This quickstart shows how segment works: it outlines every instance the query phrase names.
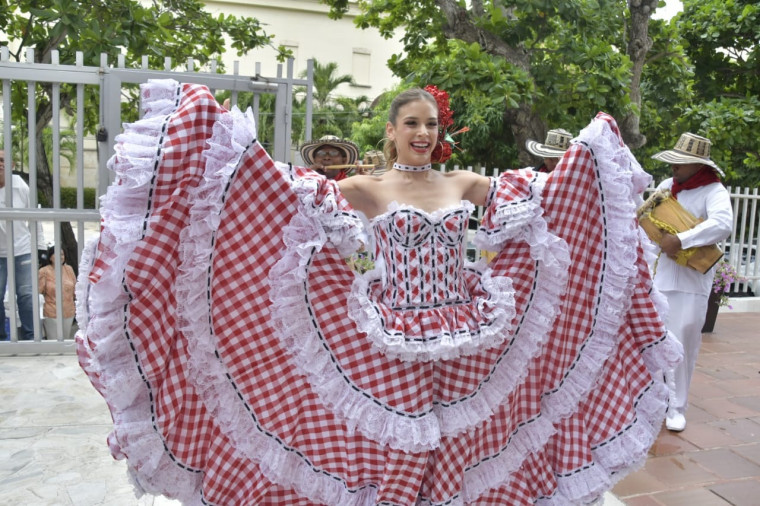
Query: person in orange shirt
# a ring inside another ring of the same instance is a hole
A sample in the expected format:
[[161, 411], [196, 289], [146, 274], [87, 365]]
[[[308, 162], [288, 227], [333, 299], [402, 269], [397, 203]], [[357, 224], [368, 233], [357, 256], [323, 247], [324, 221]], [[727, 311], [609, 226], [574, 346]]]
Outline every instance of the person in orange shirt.
[[[43, 326], [46, 339], [57, 339], [56, 314], [56, 275], [55, 266], [56, 260], [55, 249], [52, 245], [48, 250], [49, 264], [39, 269], [38, 276], [40, 293], [44, 296], [43, 317]], [[62, 301], [63, 329], [63, 338], [67, 340], [70, 336], [75, 314], [75, 302], [74, 298], [76, 278], [73, 268], [65, 263], [65, 254], [62, 248], [60, 252], [61, 262], [61, 281], [63, 292]]]

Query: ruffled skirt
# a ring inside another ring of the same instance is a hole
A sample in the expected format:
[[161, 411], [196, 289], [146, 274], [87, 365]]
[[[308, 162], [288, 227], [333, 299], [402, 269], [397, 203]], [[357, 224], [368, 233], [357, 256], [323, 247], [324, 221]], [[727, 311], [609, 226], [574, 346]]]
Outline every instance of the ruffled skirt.
[[[638, 182], [627, 161], [615, 161], [621, 146], [606, 157], [593, 153], [594, 142], [614, 147], [614, 121], [602, 118], [601, 131], [588, 132], [590, 147], [581, 145], [536, 198], [543, 202], [526, 215], [526, 224], [513, 230], [497, 225], [507, 203], [524, 194], [533, 178], [528, 174], [496, 184], [483, 234], [501, 250], [489, 268], [513, 283], [515, 311], [509, 332], [498, 345], [449, 359], [409, 362], [383, 355], [349, 315], [348, 295], [356, 277], [342, 259], [357, 245], [361, 234], [350, 212], [325, 182], [311, 208], [295, 188], [301, 169], [276, 165], [256, 141], [252, 120], [238, 111], [224, 111], [204, 87], [165, 81], [144, 86], [145, 117], [117, 138], [117, 152], [110, 165], [118, 176], [102, 203], [102, 236], [85, 249], [78, 286], [78, 351], [81, 365], [108, 404], [115, 424], [108, 443], [115, 458], [125, 458], [139, 491], [164, 494], [190, 504], [362, 504], [567, 504], [593, 501], [644, 459], [660, 428], [668, 396], [659, 371], [678, 360], [681, 351], [664, 330], [655, 306], [631, 203]], [[562, 185], [587, 193], [582, 204], [562, 199]]]

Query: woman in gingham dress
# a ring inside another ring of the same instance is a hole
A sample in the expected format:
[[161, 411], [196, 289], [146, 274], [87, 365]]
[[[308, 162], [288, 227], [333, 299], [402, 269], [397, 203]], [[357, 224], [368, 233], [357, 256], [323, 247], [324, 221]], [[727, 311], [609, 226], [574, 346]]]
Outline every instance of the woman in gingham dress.
[[[643, 462], [664, 418], [667, 394], [661, 371], [680, 358], [680, 349], [661, 324], [644, 256], [644, 243], [634, 218], [635, 201], [650, 181], [620, 139], [614, 119], [601, 113], [583, 130], [550, 177], [525, 168], [491, 179], [468, 172], [440, 173], [429, 168], [438, 130], [436, 100], [418, 89], [398, 96], [387, 127], [390, 170], [381, 176], [356, 176], [337, 183], [301, 168], [273, 162], [257, 141], [251, 115], [222, 109], [205, 87], [155, 80], [142, 88], [145, 116], [120, 135], [110, 166], [117, 178], [102, 201], [102, 234], [84, 252], [78, 288], [78, 352], [82, 366], [108, 403], [115, 423], [108, 442], [114, 457], [126, 459], [139, 492], [161, 493], [189, 504], [237, 505], [492, 504], [567, 504], [593, 502], [630, 470]], [[490, 264], [465, 262], [467, 224], [474, 205], [487, 206], [476, 240], [479, 248], [499, 252]]]

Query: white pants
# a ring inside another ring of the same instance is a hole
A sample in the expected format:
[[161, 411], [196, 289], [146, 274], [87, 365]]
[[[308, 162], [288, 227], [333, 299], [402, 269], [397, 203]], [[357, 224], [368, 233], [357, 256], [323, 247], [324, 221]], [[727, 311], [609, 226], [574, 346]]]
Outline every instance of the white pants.
[[701, 330], [704, 324], [708, 299], [707, 295], [698, 294], [675, 291], [664, 291], [663, 293], [667, 298], [669, 306], [668, 318], [666, 324], [668, 329], [681, 342], [684, 352], [684, 360], [674, 369], [666, 372], [666, 380], [670, 391], [669, 412], [685, 413], [688, 403], [688, 392], [702, 340]]
[[[57, 340], [57, 320], [54, 318], [43, 318], [43, 326], [47, 340]], [[63, 339], [69, 339], [70, 336], [74, 318], [63, 318]]]

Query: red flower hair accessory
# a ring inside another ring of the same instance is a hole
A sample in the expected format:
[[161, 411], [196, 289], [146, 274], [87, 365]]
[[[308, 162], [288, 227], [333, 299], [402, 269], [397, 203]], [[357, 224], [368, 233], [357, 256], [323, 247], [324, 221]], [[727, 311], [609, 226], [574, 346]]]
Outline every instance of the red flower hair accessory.
[[464, 127], [450, 134], [449, 130], [453, 123], [453, 112], [450, 107], [449, 100], [449, 94], [433, 85], [427, 85], [424, 89], [434, 97], [436, 101], [438, 110], [438, 115], [439, 133], [436, 146], [433, 151], [431, 157], [431, 162], [436, 163], [444, 163], [451, 157], [453, 148], [457, 145], [453, 138], [454, 135], [468, 131], [469, 127]]

